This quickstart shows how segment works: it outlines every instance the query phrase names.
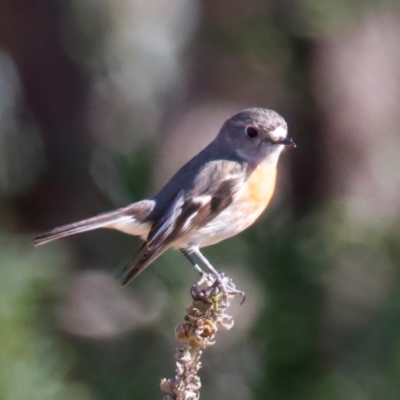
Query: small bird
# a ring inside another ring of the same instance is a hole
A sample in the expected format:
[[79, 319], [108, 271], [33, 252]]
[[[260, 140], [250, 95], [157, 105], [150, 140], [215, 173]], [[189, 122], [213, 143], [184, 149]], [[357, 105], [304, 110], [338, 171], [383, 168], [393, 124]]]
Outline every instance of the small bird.
[[155, 196], [113, 211], [100, 214], [91, 218], [59, 227], [44, 233], [34, 239], [35, 245], [41, 245], [67, 236], [100, 228], [114, 229], [133, 235], [141, 237], [145, 242], [131, 262], [124, 270], [123, 285], [127, 284], [169, 248], [179, 249], [196, 269], [201, 269], [191, 255], [194, 254], [214, 276], [219, 281], [219, 274], [200, 251], [201, 247], [212, 245], [237, 234], [253, 224], [267, 206], [273, 194], [275, 185], [278, 159], [284, 147], [295, 147], [293, 140], [287, 137], [287, 125], [284, 119], [275, 111], [259, 108], [250, 108], [241, 111], [225, 121], [217, 136], [209, 145], [183, 166]]

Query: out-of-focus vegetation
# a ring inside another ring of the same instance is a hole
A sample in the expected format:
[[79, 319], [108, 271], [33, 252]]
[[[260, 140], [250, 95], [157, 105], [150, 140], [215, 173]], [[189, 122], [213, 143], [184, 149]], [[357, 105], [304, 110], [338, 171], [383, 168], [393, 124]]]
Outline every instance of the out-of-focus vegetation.
[[245, 305], [232, 305], [235, 325], [204, 358], [202, 398], [294, 400], [388, 400], [400, 398], [400, 156], [400, 45], [400, 12], [397, 2], [262, 1], [258, 0], [175, 1], [3, 0], [0, 4], [0, 396], [4, 400], [44, 399], [111, 400], [162, 397], [158, 387], [161, 377], [173, 375], [174, 327], [181, 319], [196, 275], [180, 254], [167, 252], [126, 289], [119, 288], [118, 275], [140, 245], [139, 240], [114, 232], [92, 232], [34, 249], [30, 241], [38, 232], [132, 202], [155, 192], [177, 168], [214, 137], [225, 118], [244, 107], [257, 106], [275, 109], [285, 117], [298, 148], [282, 155], [277, 191], [269, 210], [253, 229], [204, 251], [217, 268], [229, 273], [248, 296]]

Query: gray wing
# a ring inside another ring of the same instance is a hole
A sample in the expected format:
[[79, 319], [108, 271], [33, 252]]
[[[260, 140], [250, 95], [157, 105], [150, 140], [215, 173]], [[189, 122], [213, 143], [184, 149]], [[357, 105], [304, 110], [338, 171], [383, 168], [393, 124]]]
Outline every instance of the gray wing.
[[[163, 201], [167, 198], [169, 206], [164, 209], [155, 207], [155, 218], [147, 240], [130, 264], [125, 268], [123, 285], [128, 283], [156, 259], [160, 255], [169, 248], [174, 241], [191, 230], [205, 225], [231, 204], [244, 179], [243, 167], [240, 163], [226, 160], [212, 160], [200, 169], [194, 179], [188, 183], [184, 180], [187, 170], [179, 171], [156, 197], [156, 202]], [[182, 183], [178, 187], [178, 182]]]

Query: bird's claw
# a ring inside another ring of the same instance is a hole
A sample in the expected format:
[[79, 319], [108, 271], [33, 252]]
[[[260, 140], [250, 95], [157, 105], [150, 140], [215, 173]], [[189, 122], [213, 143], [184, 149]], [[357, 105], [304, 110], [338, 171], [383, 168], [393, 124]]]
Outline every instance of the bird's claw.
[[223, 274], [219, 274], [219, 275], [215, 277], [215, 280], [212, 286], [214, 289], [218, 288], [222, 293], [228, 307], [229, 303], [229, 298], [231, 298], [237, 295], [240, 295], [242, 299], [240, 303], [241, 306], [244, 302], [246, 298], [245, 293], [244, 291], [237, 290], [231, 279]]
[[[231, 278], [227, 277], [224, 273], [219, 274], [207, 273], [200, 273], [200, 279], [191, 287], [191, 295], [194, 300], [198, 300], [208, 304], [215, 303], [218, 308], [222, 307], [224, 308], [228, 307], [231, 299], [236, 295], [240, 295], [241, 299], [240, 305], [242, 305], [246, 299], [245, 292], [237, 289], [236, 288]], [[199, 289], [201, 285], [206, 286], [202, 289]]]

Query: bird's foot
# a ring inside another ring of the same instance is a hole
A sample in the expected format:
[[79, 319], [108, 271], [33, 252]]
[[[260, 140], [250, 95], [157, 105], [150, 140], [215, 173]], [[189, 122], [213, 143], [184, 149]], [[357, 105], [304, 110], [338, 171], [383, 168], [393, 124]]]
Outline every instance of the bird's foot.
[[[231, 279], [223, 273], [217, 275], [217, 276], [211, 273], [204, 273], [192, 288], [191, 292], [192, 296], [206, 303], [212, 303], [219, 304], [220, 307], [224, 308], [228, 307], [231, 299], [236, 295], [240, 295], [242, 299], [240, 304], [243, 304], [245, 300], [245, 292], [238, 290]], [[205, 284], [205, 289], [199, 290], [199, 287]]]
[[232, 280], [232, 279], [227, 276], [223, 273], [216, 275], [215, 280], [213, 286], [218, 291], [222, 292], [223, 296], [225, 299], [228, 305], [229, 305], [229, 299], [232, 298], [237, 295], [240, 295], [242, 299], [240, 303], [241, 306], [244, 302], [246, 297], [245, 296], [245, 292], [237, 289]]

